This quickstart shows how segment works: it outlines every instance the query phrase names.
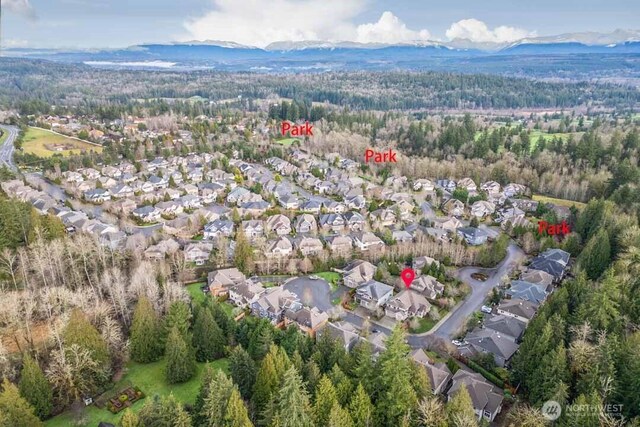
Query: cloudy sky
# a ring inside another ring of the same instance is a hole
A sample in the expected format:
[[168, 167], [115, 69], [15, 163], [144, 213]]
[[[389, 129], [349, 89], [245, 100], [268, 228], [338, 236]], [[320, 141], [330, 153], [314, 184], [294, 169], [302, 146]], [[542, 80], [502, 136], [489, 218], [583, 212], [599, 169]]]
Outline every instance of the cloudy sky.
[[462, 38], [480, 42], [509, 42], [531, 35], [553, 35], [567, 32], [590, 31], [608, 32], [618, 28], [639, 29], [640, 2], [625, 0], [541, 0], [531, 1], [501, 0], [116, 0], [0, 0], [2, 7], [2, 43], [4, 47], [123, 47], [141, 43], [198, 40], [222, 40], [263, 47], [274, 41], [322, 40], [333, 41], [385, 42], [390, 43], [420, 40], [447, 40]]

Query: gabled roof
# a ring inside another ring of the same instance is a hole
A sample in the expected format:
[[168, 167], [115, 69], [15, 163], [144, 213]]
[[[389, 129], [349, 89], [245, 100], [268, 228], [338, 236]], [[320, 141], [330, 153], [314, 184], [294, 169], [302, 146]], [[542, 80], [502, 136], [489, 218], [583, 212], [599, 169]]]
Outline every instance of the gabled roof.
[[512, 317], [501, 315], [495, 315], [485, 319], [483, 325], [485, 329], [493, 330], [502, 334], [515, 340], [520, 338], [526, 328], [526, 324]]
[[356, 291], [359, 295], [364, 296], [372, 300], [378, 300], [393, 290], [392, 286], [373, 280], [369, 280], [360, 286]]
[[511, 282], [511, 287], [505, 292], [514, 298], [517, 298], [531, 302], [535, 304], [539, 304], [545, 300], [547, 296], [544, 287], [529, 282], [518, 280]]
[[504, 300], [498, 307], [499, 310], [505, 311], [511, 313], [515, 315], [523, 318], [530, 319], [535, 315], [537, 305], [530, 302], [519, 299]]
[[448, 392], [448, 396], [453, 396], [463, 385], [467, 388], [473, 404], [474, 409], [482, 411], [486, 410], [494, 414], [502, 404], [503, 394], [502, 390], [489, 383], [480, 374], [462, 369], [459, 369], [453, 377], [453, 383]]
[[509, 360], [517, 350], [519, 346], [514, 341], [511, 337], [507, 337], [499, 332], [491, 329], [476, 329], [465, 336], [465, 340], [470, 346], [498, 356], [505, 360]]

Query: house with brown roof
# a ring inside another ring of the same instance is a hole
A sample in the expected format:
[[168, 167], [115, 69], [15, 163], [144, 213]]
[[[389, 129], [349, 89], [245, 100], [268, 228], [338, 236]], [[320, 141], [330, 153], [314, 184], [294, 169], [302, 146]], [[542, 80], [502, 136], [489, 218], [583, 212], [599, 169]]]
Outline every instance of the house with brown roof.
[[283, 321], [283, 317], [286, 310], [300, 304], [298, 298], [295, 294], [281, 286], [269, 288], [255, 301], [251, 305], [251, 311], [255, 316], [269, 319], [272, 323], [277, 325]]
[[503, 395], [503, 390], [490, 383], [479, 374], [462, 369], [459, 369], [452, 378], [452, 384], [447, 393], [447, 398], [449, 402], [463, 386], [465, 387], [470, 395], [475, 413], [479, 421], [483, 418], [490, 422], [492, 422], [502, 409]]
[[229, 289], [229, 300], [236, 306], [244, 308], [250, 305], [259, 299], [266, 290], [261, 283], [248, 280], [234, 286]]
[[343, 269], [343, 284], [348, 287], [355, 289], [366, 282], [372, 280], [375, 274], [377, 267], [368, 261], [360, 260], [355, 260]]
[[246, 276], [236, 268], [227, 268], [229, 269], [224, 269], [213, 271], [208, 274], [208, 283], [210, 291], [213, 296], [225, 295], [228, 294], [230, 288], [242, 283], [246, 280]]
[[430, 380], [429, 382], [431, 386], [433, 395], [437, 395], [443, 393], [452, 377], [451, 372], [444, 362], [435, 362], [425, 353], [423, 349], [416, 349], [411, 352], [412, 359], [419, 365], [424, 367]]
[[285, 327], [291, 324], [295, 324], [301, 331], [307, 334], [311, 338], [315, 337], [317, 331], [327, 323], [329, 318], [327, 313], [321, 311], [316, 307], [309, 308], [304, 306], [300, 308], [296, 305], [295, 305], [284, 312], [284, 325]]
[[518, 299], [511, 299], [509, 300], [505, 300], [498, 305], [497, 309], [497, 313], [507, 316], [512, 317], [525, 323], [528, 323], [534, 316], [538, 306], [530, 302]]
[[421, 318], [425, 317], [430, 311], [431, 305], [423, 295], [412, 289], [405, 289], [388, 301], [385, 308], [385, 313], [386, 315], [399, 321], [403, 321], [411, 317]]

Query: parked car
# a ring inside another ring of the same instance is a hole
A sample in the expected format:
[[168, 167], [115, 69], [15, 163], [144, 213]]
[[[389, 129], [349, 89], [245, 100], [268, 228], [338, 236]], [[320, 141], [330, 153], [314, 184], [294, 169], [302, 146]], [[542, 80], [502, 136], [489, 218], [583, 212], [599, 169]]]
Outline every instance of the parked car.
[[319, 276], [313, 275], [309, 276], [309, 279], [314, 280], [318, 280], [319, 278]]
[[484, 305], [481, 308], [481, 310], [483, 313], [490, 314], [492, 313], [492, 308], [488, 306]]
[[452, 344], [454, 344], [456, 346], [462, 346], [464, 343], [462, 341], [454, 339], [453, 341], [452, 339]]

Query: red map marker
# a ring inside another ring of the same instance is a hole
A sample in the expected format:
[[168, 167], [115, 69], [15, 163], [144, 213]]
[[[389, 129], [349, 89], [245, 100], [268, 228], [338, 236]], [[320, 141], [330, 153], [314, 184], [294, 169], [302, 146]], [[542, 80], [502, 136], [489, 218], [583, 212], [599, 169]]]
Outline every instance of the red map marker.
[[411, 268], [405, 268], [401, 273], [401, 277], [405, 284], [408, 289], [416, 276], [415, 271]]

